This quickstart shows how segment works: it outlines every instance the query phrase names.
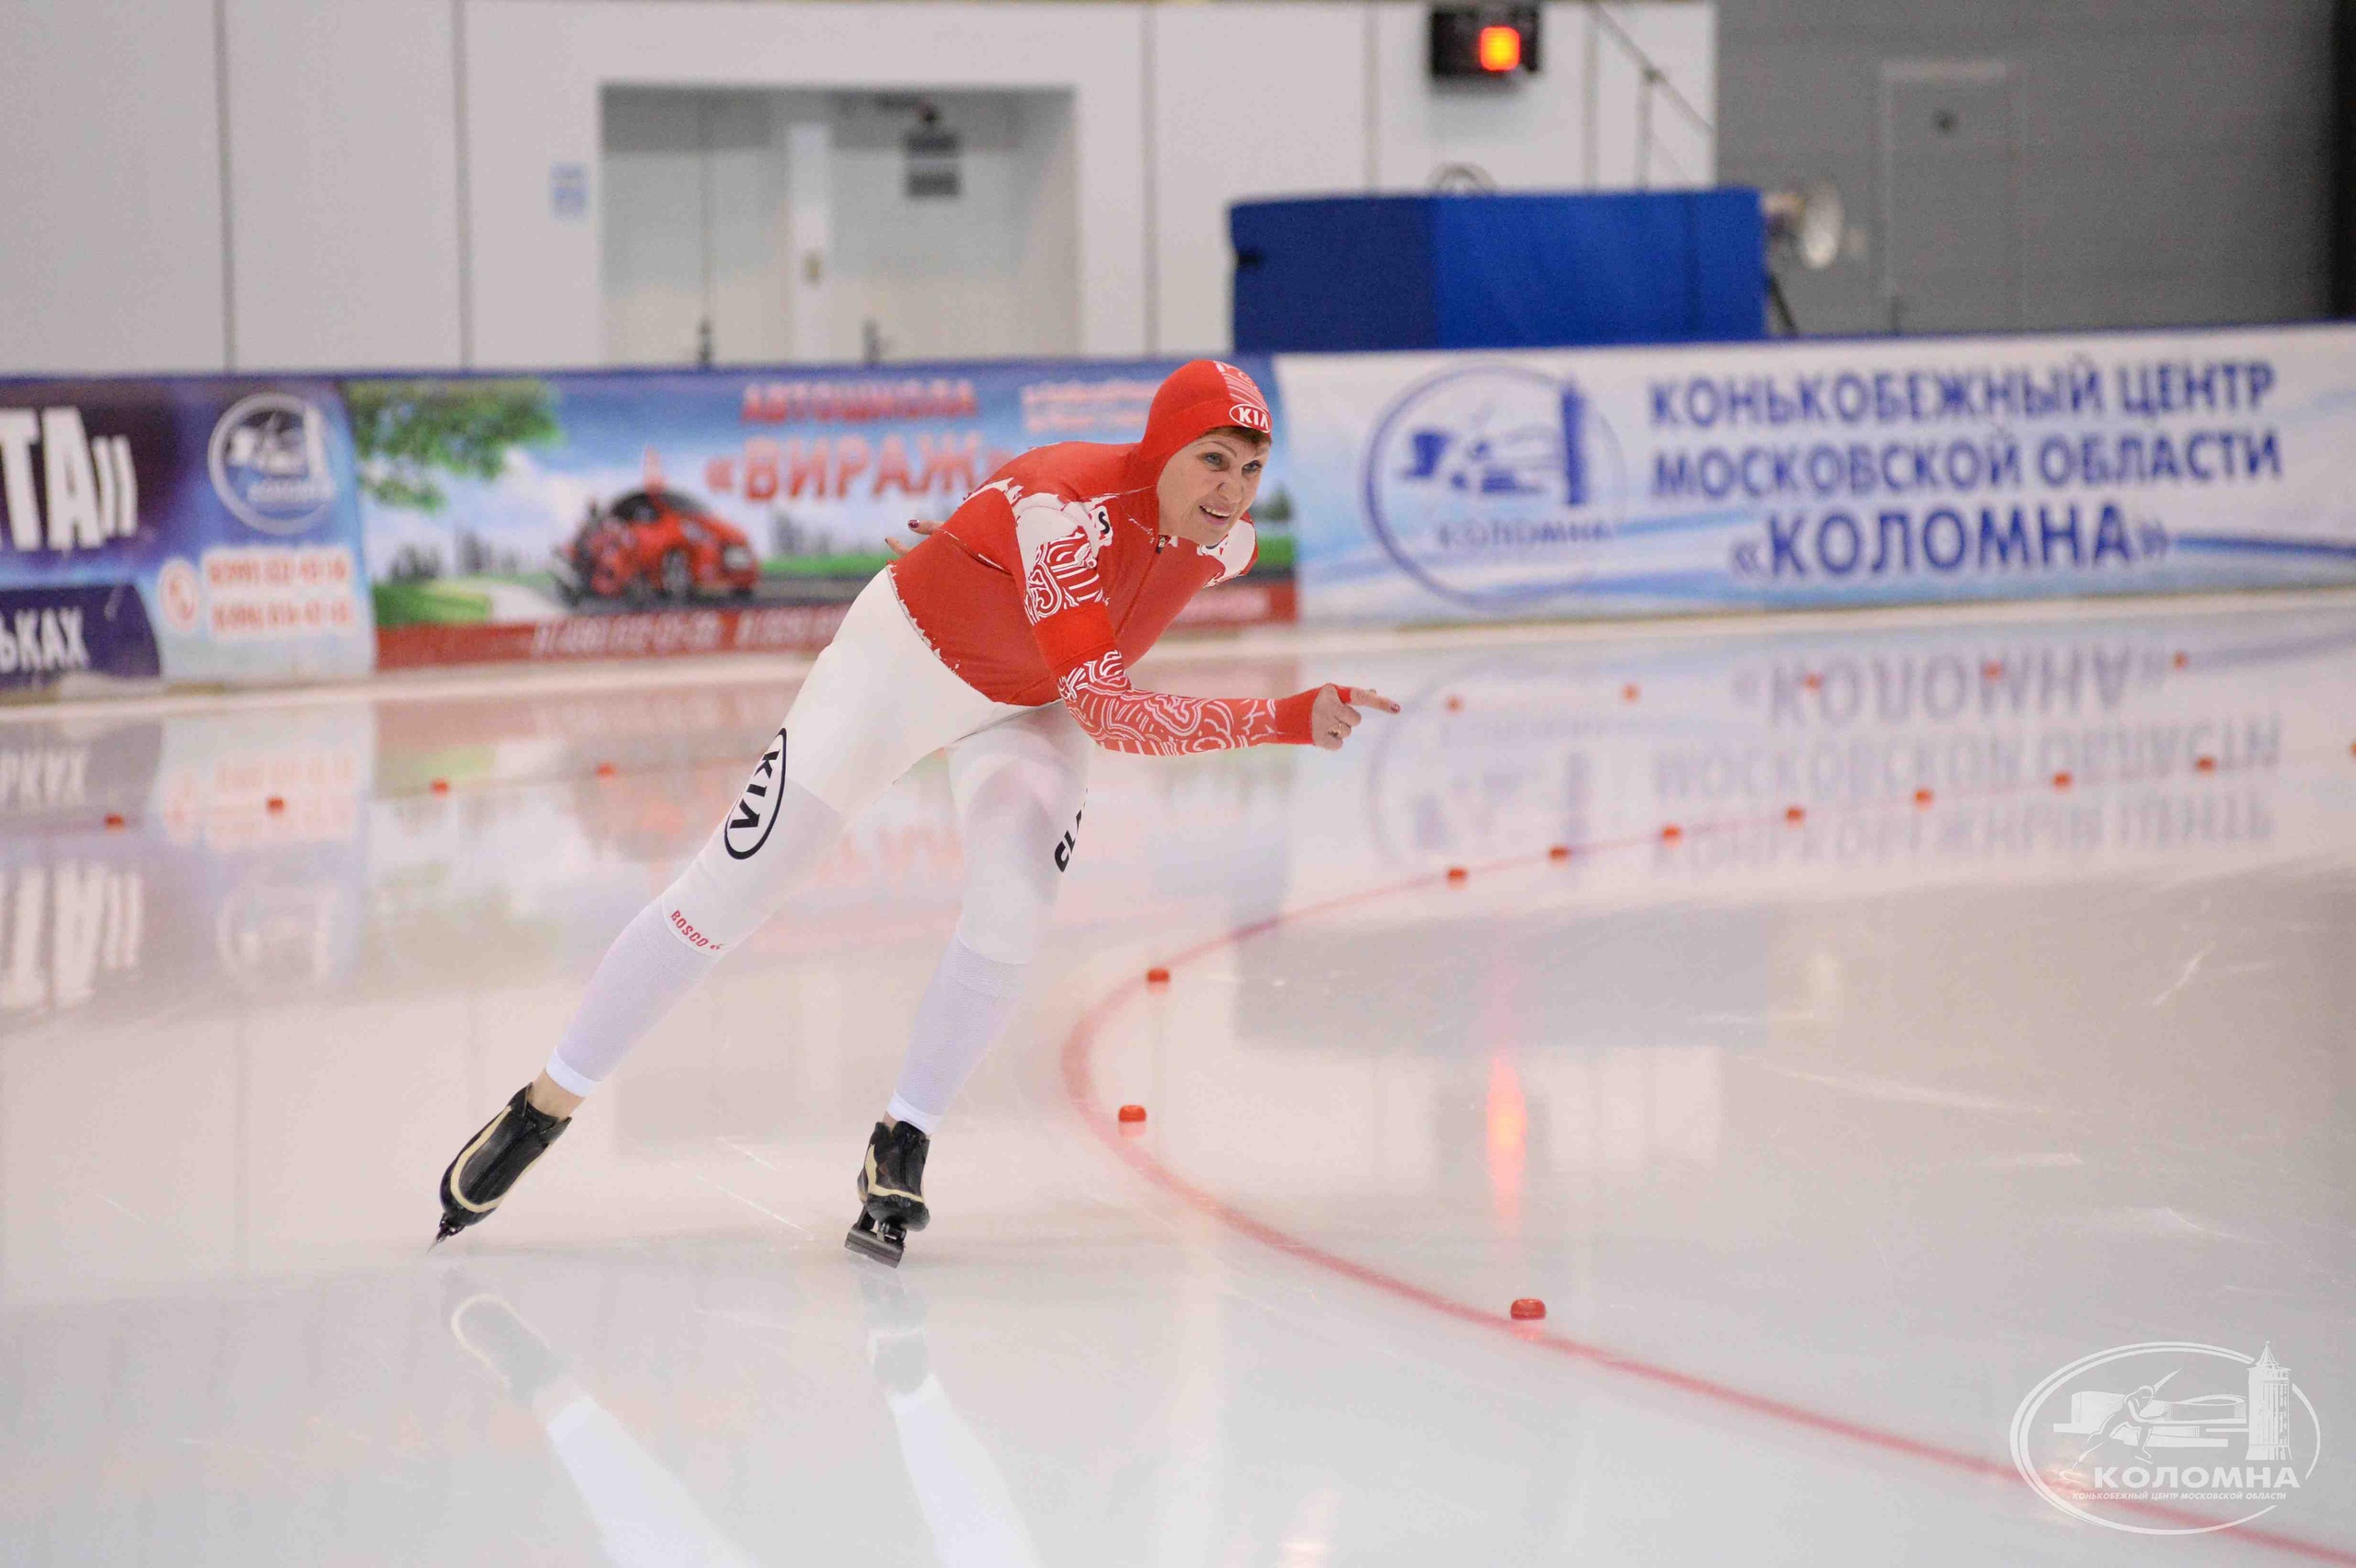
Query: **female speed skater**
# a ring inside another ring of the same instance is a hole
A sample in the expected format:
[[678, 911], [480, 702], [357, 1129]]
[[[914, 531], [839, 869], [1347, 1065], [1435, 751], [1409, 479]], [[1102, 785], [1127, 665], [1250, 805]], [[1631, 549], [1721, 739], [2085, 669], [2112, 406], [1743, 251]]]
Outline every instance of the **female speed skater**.
[[1329, 684], [1280, 699], [1195, 698], [1134, 689], [1126, 673], [1199, 590], [1248, 571], [1257, 548], [1249, 514], [1273, 434], [1267, 402], [1248, 375], [1220, 362], [1192, 361], [1157, 389], [1142, 439], [1131, 445], [1070, 442], [1036, 448], [1008, 463], [963, 503], [863, 588], [813, 668], [737, 801], [688, 867], [613, 941], [544, 1070], [466, 1143], [442, 1176], [440, 1240], [485, 1218], [636, 1043], [727, 953], [757, 928], [821, 859], [844, 824], [921, 757], [944, 747], [968, 867], [959, 923], [920, 1001], [902, 1072], [856, 1182], [862, 1209], [845, 1242], [853, 1251], [896, 1265], [908, 1232], [930, 1221], [921, 1182], [930, 1137], [955, 1094], [1012, 1014], [1078, 832], [1091, 747], [1160, 756], [1281, 743], [1339, 749], [1367, 709], [1395, 713], [1399, 705], [1371, 690]]

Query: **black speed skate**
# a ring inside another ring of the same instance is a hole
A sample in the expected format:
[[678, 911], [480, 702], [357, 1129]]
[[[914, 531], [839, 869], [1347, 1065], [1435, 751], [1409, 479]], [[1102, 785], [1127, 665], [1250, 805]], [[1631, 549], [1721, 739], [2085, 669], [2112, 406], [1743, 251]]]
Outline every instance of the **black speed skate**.
[[487, 1217], [528, 1167], [565, 1131], [571, 1122], [536, 1110], [528, 1102], [528, 1087], [518, 1090], [496, 1116], [474, 1136], [445, 1170], [440, 1188], [443, 1215], [435, 1239], [436, 1243]]
[[857, 1186], [863, 1208], [844, 1241], [848, 1250], [895, 1268], [901, 1261], [907, 1231], [924, 1229], [930, 1216], [922, 1194], [921, 1180], [930, 1141], [924, 1133], [907, 1121], [889, 1126], [879, 1121], [872, 1136]]

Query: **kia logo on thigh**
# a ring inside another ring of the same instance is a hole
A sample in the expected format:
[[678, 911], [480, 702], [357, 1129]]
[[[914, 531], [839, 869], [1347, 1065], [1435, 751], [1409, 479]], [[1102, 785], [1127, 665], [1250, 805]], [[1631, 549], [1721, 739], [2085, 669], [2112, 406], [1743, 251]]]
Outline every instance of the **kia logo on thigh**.
[[723, 846], [732, 859], [748, 859], [762, 848], [776, 823], [782, 792], [787, 736], [782, 727], [766, 750], [722, 830]]

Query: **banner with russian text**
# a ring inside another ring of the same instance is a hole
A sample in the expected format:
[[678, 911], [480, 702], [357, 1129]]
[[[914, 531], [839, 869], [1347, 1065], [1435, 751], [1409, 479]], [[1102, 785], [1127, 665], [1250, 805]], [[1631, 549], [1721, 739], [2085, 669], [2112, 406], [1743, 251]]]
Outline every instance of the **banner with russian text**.
[[[1179, 361], [1022, 363], [811, 371], [617, 373], [348, 382], [382, 666], [749, 650], [814, 650], [826, 643], [852, 597], [890, 559], [884, 541], [914, 519], [940, 520], [1013, 455], [1050, 442], [1135, 440], [1155, 388]], [[1193, 625], [1291, 619], [1290, 503], [1279, 455], [1262, 486], [1260, 563], [1245, 578], [1201, 595], [1184, 618]], [[1265, 360], [1246, 365], [1274, 394]]]
[[1278, 432], [1299, 510], [1297, 570], [1305, 619], [1403, 623], [2329, 584], [2356, 579], [2356, 329], [2324, 326], [2259, 330], [1894, 340], [1503, 353], [1280, 356], [1277, 370], [1288, 418]]
[[224, 684], [364, 676], [373, 666], [373, 637], [361, 565], [352, 443], [336, 389], [324, 382], [189, 378], [0, 381], [0, 694], [33, 689], [64, 696], [123, 689], [125, 683]]

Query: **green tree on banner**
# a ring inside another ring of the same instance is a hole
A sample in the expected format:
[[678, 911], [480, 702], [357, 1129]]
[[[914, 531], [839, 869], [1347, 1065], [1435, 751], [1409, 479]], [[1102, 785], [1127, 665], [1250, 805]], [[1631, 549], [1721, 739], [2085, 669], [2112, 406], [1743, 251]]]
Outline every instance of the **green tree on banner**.
[[440, 512], [448, 499], [434, 477], [438, 473], [489, 481], [498, 477], [512, 448], [551, 444], [561, 437], [548, 384], [535, 379], [433, 381], [363, 381], [345, 384], [363, 491], [383, 505], [427, 513]]

